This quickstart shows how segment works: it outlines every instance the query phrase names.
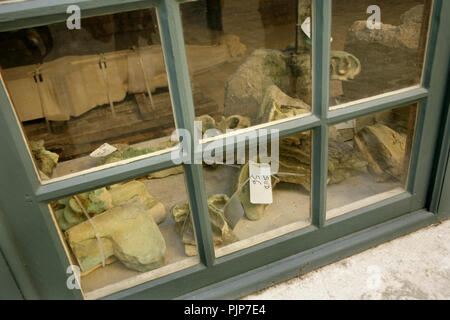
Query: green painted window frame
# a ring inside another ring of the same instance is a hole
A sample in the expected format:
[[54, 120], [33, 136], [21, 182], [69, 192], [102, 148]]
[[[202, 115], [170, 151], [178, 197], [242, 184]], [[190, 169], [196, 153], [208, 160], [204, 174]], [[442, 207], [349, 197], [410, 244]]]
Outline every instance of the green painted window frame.
[[[329, 92], [329, 66], [332, 0], [313, 0], [313, 99], [312, 114], [306, 117], [265, 125], [269, 129], [278, 129], [281, 137], [307, 130], [313, 131], [311, 207], [312, 225], [222, 257], [215, 257], [201, 165], [184, 165], [186, 183], [193, 214], [200, 259], [200, 264], [110, 295], [105, 298], [142, 298], [165, 299], [169, 298], [234, 297], [340, 258], [355, 251], [445, 218], [442, 214], [428, 212], [427, 201], [438, 140], [440, 116], [446, 107], [443, 102], [447, 86], [447, 75], [443, 65], [448, 65], [449, 46], [445, 38], [450, 25], [441, 15], [450, 9], [448, 1], [434, 0], [423, 78], [423, 83], [419, 86], [358, 102], [342, 109], [328, 110]], [[66, 286], [66, 270], [70, 263], [65, 253], [47, 207], [50, 201], [66, 196], [175, 166], [170, 159], [170, 154], [164, 154], [42, 185], [40, 184], [24, 139], [3, 83], [0, 86], [0, 144], [3, 154], [0, 163], [0, 190], [9, 192], [0, 194], [0, 206], [7, 214], [0, 217], [8, 227], [8, 232], [0, 236], [3, 250], [10, 265], [16, 265], [15, 276], [25, 298], [64, 299], [83, 298], [78, 290], [68, 290]], [[343, 121], [408, 104], [420, 102], [407, 188], [404, 193], [326, 221], [326, 182], [327, 172], [328, 126]], [[66, 9], [71, 3], [80, 6], [83, 17], [156, 7], [176, 127], [193, 131], [195, 113], [185, 51], [179, 5], [183, 1], [169, 0], [63, 0], [34, 0], [0, 5], [0, 32], [63, 21], [67, 18]]]

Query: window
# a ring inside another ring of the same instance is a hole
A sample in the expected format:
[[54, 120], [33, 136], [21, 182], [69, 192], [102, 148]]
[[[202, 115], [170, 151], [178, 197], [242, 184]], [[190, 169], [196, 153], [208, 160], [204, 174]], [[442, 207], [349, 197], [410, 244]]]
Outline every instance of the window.
[[[38, 296], [51, 297], [58, 295], [89, 299], [121, 297], [173, 298], [304, 252], [425, 208], [427, 189], [438, 132], [444, 82], [439, 82], [439, 70], [432, 69], [440, 32], [449, 24], [441, 19], [443, 0], [369, 1], [257, 0], [244, 2], [235, 0], [163, 1], [116, 0], [98, 1], [78, 0], [75, 9], [68, 14], [67, 5], [50, 2], [5, 2], [0, 4], [1, 141], [11, 156], [1, 158], [2, 174], [1, 188], [10, 190], [10, 196], [2, 195], [0, 201], [6, 212], [14, 211], [12, 229], [28, 235], [20, 239], [33, 277], [53, 278], [59, 289], [53, 291], [49, 284], [40, 284]], [[81, 290], [66, 287], [67, 277], [79, 269]], [[80, 27], [68, 28], [67, 20], [80, 9]]]

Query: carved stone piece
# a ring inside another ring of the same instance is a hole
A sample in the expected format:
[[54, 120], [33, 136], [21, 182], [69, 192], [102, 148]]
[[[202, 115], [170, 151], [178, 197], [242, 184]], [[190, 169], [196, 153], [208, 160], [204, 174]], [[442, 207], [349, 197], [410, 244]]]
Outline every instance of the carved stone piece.
[[227, 130], [236, 130], [246, 128], [251, 126], [251, 123], [248, 117], [243, 116], [239, 115], [232, 115], [226, 118], [222, 116], [221, 120], [217, 122], [214, 118], [209, 115], [203, 115], [196, 117], [196, 121], [201, 121], [202, 127], [202, 135], [208, 130], [212, 129], [216, 129], [218, 134], [222, 133], [226, 133]]
[[[223, 211], [225, 205], [229, 199], [227, 195], [221, 194], [216, 194], [208, 197], [208, 204], [209, 214], [213, 236], [213, 241], [215, 246], [220, 246], [228, 244], [238, 240], [238, 239], [226, 221]], [[185, 253], [189, 256], [193, 256], [198, 254], [196, 244], [190, 209], [188, 203], [184, 203], [173, 206], [170, 210], [174, 220], [176, 230], [180, 235], [185, 246]]]
[[44, 140], [39, 140], [37, 141], [29, 141], [31, 151], [37, 163], [40, 175], [43, 180], [48, 180], [52, 176], [53, 170], [56, 166], [58, 162], [59, 156], [58, 154], [46, 150], [44, 144], [45, 144]]
[[[86, 216], [83, 211], [84, 210], [91, 218], [116, 206], [120, 206], [132, 200], [137, 203], [141, 203], [151, 214], [156, 223], [158, 224], [164, 221], [167, 215], [166, 210], [163, 204], [152, 197], [148, 192], [145, 185], [141, 182], [137, 181], [131, 181], [126, 183], [113, 185], [108, 189], [102, 188], [79, 194], [75, 196], [61, 199], [57, 201], [55, 213], [58, 223], [62, 230], [66, 230], [86, 220]], [[78, 202], [83, 206], [81, 208]]]
[[396, 179], [401, 180], [402, 176], [404, 173], [404, 159], [406, 147], [406, 136], [402, 135], [385, 125], [378, 123], [378, 124], [367, 126], [360, 130], [355, 138], [356, 143], [358, 147], [365, 156], [369, 164], [369, 170], [375, 177], [377, 181], [385, 181], [393, 178]]
[[118, 259], [128, 268], [142, 272], [151, 270], [159, 267], [163, 265], [166, 248], [165, 241], [159, 229], [152, 216], [151, 211], [138, 201], [132, 201], [125, 204], [114, 207], [92, 218], [91, 221], [86, 221], [75, 226], [66, 231], [66, 236], [69, 244], [79, 264], [82, 271], [86, 271], [97, 266], [109, 257], [114, 256]]
[[260, 108], [258, 116], [260, 123], [265, 123], [271, 121], [292, 117], [297, 115], [310, 112], [310, 106], [301, 100], [293, 98], [289, 96], [276, 86], [272, 85], [267, 89]]
[[[263, 49], [259, 49], [254, 51], [228, 80], [225, 89], [225, 95], [224, 108], [226, 115], [239, 114], [249, 117], [252, 121], [258, 119], [258, 112], [262, 104], [267, 91], [271, 86], [275, 85], [285, 94], [299, 98], [307, 104], [311, 106], [311, 57], [308, 53], [294, 54], [277, 50]], [[354, 56], [346, 52], [340, 51], [331, 51], [331, 57], [330, 80], [349, 80], [354, 78], [361, 72], [361, 65], [358, 59]]]

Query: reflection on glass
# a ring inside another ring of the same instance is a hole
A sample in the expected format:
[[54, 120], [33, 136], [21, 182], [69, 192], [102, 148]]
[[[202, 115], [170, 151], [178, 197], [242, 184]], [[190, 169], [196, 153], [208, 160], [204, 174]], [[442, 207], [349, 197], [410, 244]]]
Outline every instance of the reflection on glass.
[[8, 32], [0, 33], [0, 58], [1, 74], [34, 157], [42, 180], [56, 178], [114, 161], [121, 160], [167, 148], [171, 145], [167, 137], [171, 135], [174, 125], [164, 61], [157, 28], [156, 14], [154, 8], [82, 19], [80, 23], [81, 29], [68, 29], [66, 22]]
[[[310, 225], [311, 132], [308, 131], [285, 138], [270, 142], [270, 152], [260, 150], [267, 150], [264, 143], [258, 142], [258, 154], [251, 152], [257, 148], [251, 146], [246, 149], [245, 155], [239, 156], [239, 151], [236, 152], [235, 161], [229, 161], [230, 153], [226, 154], [227, 160], [219, 161], [209, 165], [204, 164], [203, 169], [214, 241], [217, 256], [222, 256], [248, 247]], [[262, 162], [267, 165], [260, 168]], [[268, 159], [263, 157], [269, 153]]]
[[420, 84], [432, 0], [399, 0], [393, 1], [371, 0], [332, 0], [332, 24], [330, 102], [332, 106], [405, 88]]
[[[198, 257], [186, 257], [181, 238], [177, 233], [175, 220], [170, 213], [171, 208], [187, 200], [182, 167], [174, 167], [139, 178], [100, 188], [61, 199], [49, 204], [60, 234], [73, 266], [79, 269], [81, 289], [86, 299], [92, 299], [112, 293], [199, 263]], [[195, 246], [195, 240], [193, 236], [191, 244]]]
[[188, 64], [193, 88], [195, 111], [198, 117], [207, 118], [223, 132], [230, 128], [229, 124], [235, 116], [241, 118], [239, 129], [270, 121], [267, 115], [261, 111], [276, 104], [280, 110], [285, 106], [300, 106], [291, 110], [290, 117], [309, 112], [311, 103], [311, 48], [310, 39], [306, 34], [311, 32], [306, 23], [303, 30], [296, 27], [311, 18], [311, 1], [283, 0], [276, 1], [268, 0], [253, 0], [244, 2], [237, 0], [204, 0], [182, 4], [181, 9]]
[[327, 218], [331, 218], [385, 199], [406, 191], [405, 190], [410, 160], [411, 148], [414, 135], [417, 105], [406, 106], [359, 118], [343, 123], [338, 124], [329, 128], [327, 207]]

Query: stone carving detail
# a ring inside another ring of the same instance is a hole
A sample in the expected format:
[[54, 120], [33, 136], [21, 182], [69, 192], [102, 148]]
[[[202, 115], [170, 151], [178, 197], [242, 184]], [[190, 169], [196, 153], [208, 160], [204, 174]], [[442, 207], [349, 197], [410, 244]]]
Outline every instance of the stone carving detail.
[[[114, 257], [118, 259], [128, 268], [139, 271], [148, 271], [164, 264], [165, 241], [157, 225], [165, 220], [167, 214], [164, 205], [151, 196], [142, 182], [136, 181], [131, 181], [121, 184], [112, 185], [108, 188], [101, 188], [59, 200], [54, 206], [56, 218], [59, 225], [65, 233], [68, 242], [83, 272], [89, 272], [100, 266], [103, 259], [108, 263], [114, 261]], [[88, 222], [86, 215], [91, 218]]]
[[45, 149], [45, 144], [44, 140], [40, 140], [36, 141], [30, 141], [29, 143], [32, 154], [36, 161], [38, 168], [40, 177], [44, 180], [47, 180], [51, 178], [54, 169], [58, 163], [59, 155]]
[[202, 125], [202, 134], [204, 134], [207, 130], [214, 129], [218, 130], [217, 133], [226, 133], [227, 130], [236, 130], [246, 128], [251, 126], [250, 120], [246, 117], [239, 115], [232, 115], [226, 118], [222, 116], [221, 120], [217, 122], [214, 118], [208, 115], [200, 115], [202, 116], [196, 117], [196, 121], [201, 121]]
[[[82, 209], [91, 217], [100, 214], [109, 209], [115, 206], [123, 205], [128, 201], [134, 198], [138, 199], [151, 213], [153, 217], [158, 224], [165, 220], [166, 216], [166, 211], [163, 204], [153, 198], [148, 192], [145, 185], [141, 182], [137, 181], [131, 181], [126, 183], [113, 185], [108, 188], [102, 188], [76, 195], [77, 199], [73, 196], [58, 200], [54, 206], [56, 209], [55, 213], [58, 223], [62, 230], [66, 230], [86, 220], [87, 219]], [[80, 207], [79, 202], [81, 202], [83, 208]]]
[[[209, 214], [213, 236], [213, 241], [215, 246], [220, 246], [228, 244], [238, 240], [226, 221], [223, 210], [225, 205], [229, 199], [227, 195], [221, 194], [216, 194], [208, 197], [208, 204]], [[187, 256], [194, 256], [198, 254], [197, 248], [189, 205], [188, 203], [184, 203], [173, 206], [170, 211], [175, 223], [175, 229], [180, 235], [185, 246], [185, 252]]]
[[402, 135], [383, 124], [377, 123], [377, 124], [364, 127], [355, 137], [355, 141], [358, 147], [365, 156], [369, 164], [369, 170], [375, 177], [377, 181], [385, 181], [393, 178], [398, 179], [402, 177], [404, 173], [404, 161], [406, 146], [406, 136]]
[[[267, 91], [270, 87], [274, 85], [288, 95], [298, 97], [307, 104], [311, 106], [311, 59], [308, 53], [294, 54], [277, 50], [265, 49], [259, 49], [254, 51], [228, 80], [225, 89], [225, 97], [224, 108], [228, 115], [235, 114], [239, 114], [249, 117], [252, 121], [257, 119], [258, 112], [262, 104]], [[333, 80], [348, 80], [353, 79], [361, 72], [361, 65], [358, 58], [349, 53], [341, 51], [331, 51], [331, 68], [330, 78]]]
[[[142, 272], [151, 270], [163, 266], [166, 247], [165, 241], [159, 229], [152, 216], [151, 211], [136, 199], [125, 204], [111, 208], [103, 213], [95, 216], [91, 221], [86, 221], [75, 226], [66, 231], [67, 240], [79, 264], [82, 271], [88, 271], [102, 263], [102, 259], [106, 259], [114, 256], [119, 260], [128, 268]], [[94, 229], [91, 223], [95, 225]]]
[[[298, 184], [310, 192], [311, 176], [311, 141], [310, 132], [305, 132], [281, 139], [279, 143], [279, 168], [277, 173], [272, 176], [272, 182], [273, 188], [279, 182], [284, 182]], [[359, 151], [350, 144], [340, 141], [331, 140], [329, 144], [328, 173], [328, 184], [338, 183], [355, 174], [367, 171], [367, 162]], [[267, 90], [259, 111], [258, 115], [261, 122], [276, 121], [301, 114], [310, 112], [309, 105], [299, 99], [291, 98], [276, 86], [272, 85]], [[265, 210], [268, 205], [262, 204], [251, 204], [249, 200], [248, 169], [248, 163], [242, 167], [233, 188], [233, 192], [239, 191], [239, 198], [243, 207], [246, 217], [250, 220], [258, 220], [262, 218]]]

